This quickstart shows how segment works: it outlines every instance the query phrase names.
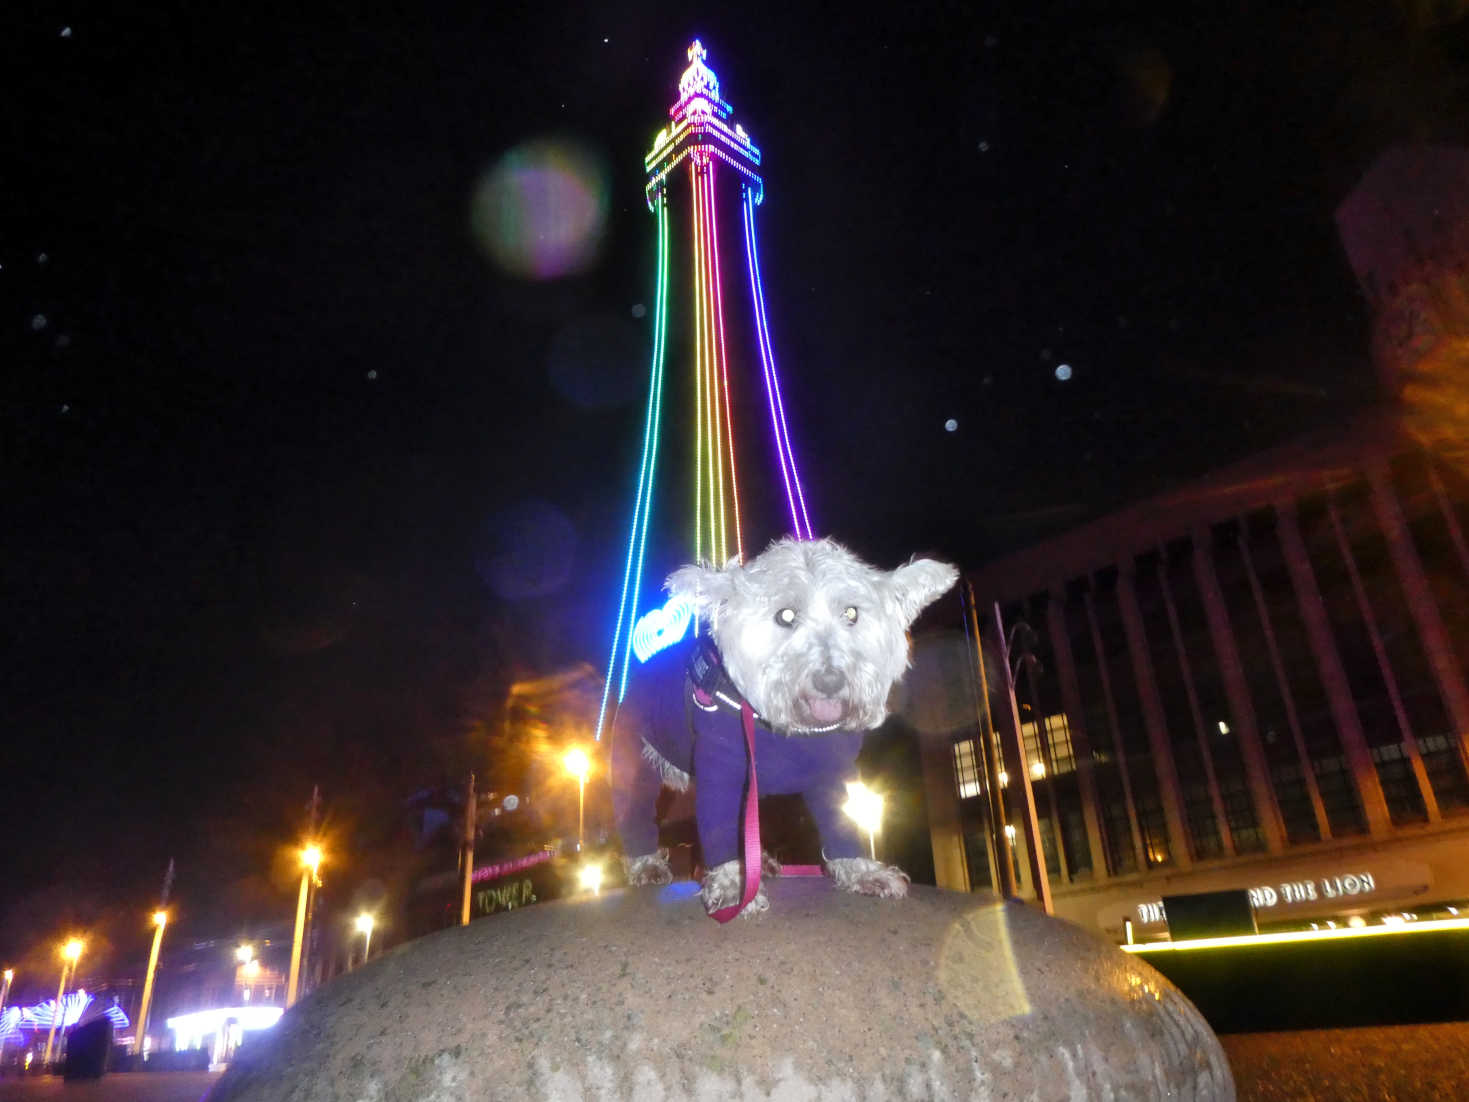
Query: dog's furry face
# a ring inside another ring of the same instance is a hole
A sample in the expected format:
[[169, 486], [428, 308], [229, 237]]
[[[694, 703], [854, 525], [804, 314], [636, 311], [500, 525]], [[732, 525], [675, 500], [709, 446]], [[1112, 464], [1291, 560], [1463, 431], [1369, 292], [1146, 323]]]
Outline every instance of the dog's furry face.
[[879, 726], [886, 717], [889, 693], [910, 663], [908, 629], [921, 610], [953, 585], [959, 574], [953, 565], [920, 559], [888, 572], [873, 568], [832, 540], [800, 541], [788, 538], [776, 542], [748, 564], [731, 563], [720, 569], [690, 565], [673, 572], [665, 586], [672, 594], [688, 596], [710, 628], [732, 682], [773, 730], [796, 735], [834, 729], [865, 730]]

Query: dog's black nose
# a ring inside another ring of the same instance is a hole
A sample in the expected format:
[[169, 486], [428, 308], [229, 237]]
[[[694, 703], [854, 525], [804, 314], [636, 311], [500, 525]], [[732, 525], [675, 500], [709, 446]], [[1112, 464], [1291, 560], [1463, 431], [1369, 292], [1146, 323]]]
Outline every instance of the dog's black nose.
[[845, 687], [847, 679], [841, 671], [834, 668], [829, 668], [816, 672], [812, 677], [813, 687], [819, 692], [827, 696], [835, 696]]

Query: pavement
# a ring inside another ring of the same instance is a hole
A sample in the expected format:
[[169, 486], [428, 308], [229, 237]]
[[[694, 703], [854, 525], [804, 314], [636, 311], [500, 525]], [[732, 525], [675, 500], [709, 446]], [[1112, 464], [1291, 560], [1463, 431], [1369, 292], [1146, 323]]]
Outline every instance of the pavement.
[[1235, 1080], [1239, 1102], [1448, 1102], [1469, 1099], [1469, 1022], [1221, 1035]]
[[67, 1102], [198, 1102], [219, 1078], [218, 1072], [159, 1072], [108, 1073], [98, 1080], [76, 1080], [68, 1082], [58, 1076], [0, 1077], [0, 1102], [41, 1102], [45, 1100], [63, 1100]]

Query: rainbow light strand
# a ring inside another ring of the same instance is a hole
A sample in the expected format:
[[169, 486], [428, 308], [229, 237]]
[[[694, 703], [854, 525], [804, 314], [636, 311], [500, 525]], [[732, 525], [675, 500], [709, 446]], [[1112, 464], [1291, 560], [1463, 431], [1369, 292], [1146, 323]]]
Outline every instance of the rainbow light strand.
[[745, 188], [742, 204], [744, 216], [745, 242], [759, 346], [776, 447], [791, 513], [794, 534], [799, 538], [814, 539], [789, 434], [780, 389], [778, 373], [770, 340], [764, 301], [763, 283], [760, 274], [754, 216], [754, 207], [759, 198], [753, 197], [749, 188]]
[[[656, 464], [660, 426], [667, 323], [668, 258], [668, 223], [666, 198], [660, 190], [656, 204], [658, 228], [658, 258], [654, 310], [654, 324], [648, 397], [642, 455], [617, 620], [595, 734], [599, 742], [606, 720], [608, 702], [613, 681], [618, 680], [618, 701], [625, 695], [628, 663], [627, 656], [632, 644], [629, 615], [638, 605]], [[624, 627], [629, 627], [626, 648], [621, 646]], [[620, 656], [621, 677], [616, 679]]]
[[720, 564], [744, 557], [743, 528], [721, 267], [716, 168], [720, 163], [733, 169], [739, 183], [754, 326], [771, 426], [794, 535], [804, 540], [814, 538], [787, 422], [769, 330], [755, 228], [754, 207], [763, 202], [764, 186], [759, 170], [762, 155], [742, 126], [729, 123], [733, 108], [720, 97], [718, 78], [705, 62], [707, 53], [696, 39], [686, 52], [690, 63], [679, 81], [679, 98], [670, 109], [671, 125], [658, 133], [645, 159], [647, 200], [658, 221], [658, 267], [652, 359], [643, 448], [617, 618], [595, 735], [599, 741], [606, 726], [614, 682], [619, 703], [625, 696], [632, 657], [642, 660], [674, 638], [669, 610], [655, 609], [640, 617], [641, 588], [659, 439], [668, 320], [669, 236], [667, 187], [675, 171], [687, 161], [691, 201], [693, 392], [693, 560]]

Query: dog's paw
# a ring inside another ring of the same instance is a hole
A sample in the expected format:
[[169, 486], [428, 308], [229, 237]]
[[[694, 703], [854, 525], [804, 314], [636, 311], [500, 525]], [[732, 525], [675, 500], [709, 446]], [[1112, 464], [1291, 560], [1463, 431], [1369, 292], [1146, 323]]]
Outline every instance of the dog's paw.
[[[741, 861], [732, 859], [708, 871], [702, 881], [700, 894], [707, 913], [711, 915], [720, 910], [739, 903], [743, 895], [744, 881]], [[770, 906], [762, 883], [753, 899], [738, 913], [741, 918], [748, 918], [765, 912]]]
[[897, 867], [867, 858], [834, 858], [826, 862], [827, 872], [837, 886], [852, 893], [887, 898], [901, 898], [906, 897], [911, 880], [907, 873]]
[[635, 857], [622, 856], [622, 860], [626, 883], [630, 886], [666, 885], [672, 882], [673, 877], [669, 859], [669, 849], [661, 848], [653, 853]]

